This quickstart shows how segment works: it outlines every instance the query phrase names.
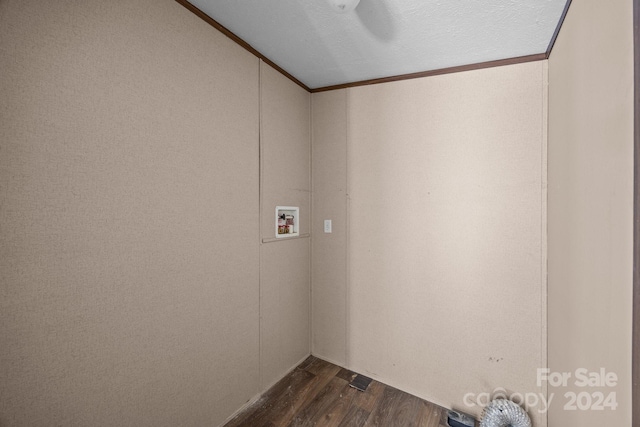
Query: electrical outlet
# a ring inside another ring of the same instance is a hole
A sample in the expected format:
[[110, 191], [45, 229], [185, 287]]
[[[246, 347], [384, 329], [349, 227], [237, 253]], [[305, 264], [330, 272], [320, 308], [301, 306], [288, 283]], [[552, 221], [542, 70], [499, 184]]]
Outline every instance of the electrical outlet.
[[332, 220], [324, 220], [324, 233], [332, 233]]

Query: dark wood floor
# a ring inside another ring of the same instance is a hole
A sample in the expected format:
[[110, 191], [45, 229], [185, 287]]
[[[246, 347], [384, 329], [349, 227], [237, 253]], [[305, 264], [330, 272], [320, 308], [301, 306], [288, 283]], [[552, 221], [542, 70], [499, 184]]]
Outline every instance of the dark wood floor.
[[249, 426], [254, 427], [340, 426], [427, 427], [446, 427], [446, 410], [431, 403], [376, 381], [372, 381], [366, 391], [362, 392], [348, 386], [356, 373], [311, 356], [288, 375], [269, 390], [256, 402], [225, 425], [225, 427]]

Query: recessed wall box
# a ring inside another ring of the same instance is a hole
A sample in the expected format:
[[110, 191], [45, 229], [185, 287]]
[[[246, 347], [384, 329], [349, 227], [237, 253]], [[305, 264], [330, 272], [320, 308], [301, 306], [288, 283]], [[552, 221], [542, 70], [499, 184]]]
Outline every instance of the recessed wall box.
[[447, 426], [454, 427], [475, 427], [476, 420], [471, 416], [467, 414], [461, 412], [450, 410], [452, 411], [448, 411], [447, 418]]
[[277, 206], [275, 210], [275, 237], [278, 238], [294, 237], [299, 236], [299, 207], [285, 206]]

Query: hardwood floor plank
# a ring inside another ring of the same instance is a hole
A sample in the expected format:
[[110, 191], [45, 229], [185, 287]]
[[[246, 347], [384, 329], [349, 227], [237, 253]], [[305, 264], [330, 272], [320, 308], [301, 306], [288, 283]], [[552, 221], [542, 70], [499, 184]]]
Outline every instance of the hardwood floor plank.
[[[319, 362], [310, 365], [306, 371], [315, 377], [307, 383], [304, 389], [300, 390], [298, 396], [291, 401], [291, 405], [271, 420], [278, 427], [284, 427], [289, 425], [296, 415], [311, 402], [321, 390], [323, 390], [340, 369], [338, 366], [317, 359]], [[310, 369], [317, 373], [315, 375], [310, 372]]]
[[346, 383], [340, 392], [338, 398], [324, 411], [324, 416], [320, 417], [316, 417], [317, 421], [314, 425], [317, 427], [338, 427], [342, 422], [348, 413], [356, 393], [360, 393], [359, 391], [351, 387]]
[[269, 422], [286, 408], [298, 393], [306, 388], [308, 383], [312, 381], [315, 376], [304, 370], [296, 369], [275, 385], [260, 398], [258, 402], [237, 416], [224, 426], [226, 427], [257, 426]]
[[336, 376], [345, 380], [350, 383], [357, 374], [354, 372], [344, 368], [341, 368], [339, 372], [336, 375]]
[[321, 359], [316, 358], [304, 369], [309, 372], [315, 375], [322, 375], [326, 374], [327, 370], [335, 367], [339, 368], [335, 370], [334, 376], [341, 368], [334, 365]]
[[364, 392], [351, 388], [348, 384], [356, 373], [344, 368], [339, 367], [316, 357], [310, 356], [288, 375], [270, 389], [255, 403], [227, 423], [225, 427], [392, 427], [446, 427], [446, 410], [431, 403], [374, 380]]
[[419, 409], [418, 422], [418, 427], [438, 427], [442, 426], [446, 427], [446, 410], [438, 406], [427, 401], [421, 400], [421, 404]]
[[352, 404], [349, 410], [341, 422], [338, 427], [363, 427], [370, 415], [370, 412], [356, 406]]
[[346, 386], [347, 382], [334, 376], [323, 389], [317, 393], [313, 399], [306, 405], [300, 411], [291, 421], [288, 427], [306, 427], [313, 426], [325, 415], [327, 410], [339, 396], [339, 392]]
[[399, 391], [399, 401], [395, 411], [392, 415], [392, 417], [389, 427], [417, 427], [419, 421], [421, 404], [422, 400], [415, 396], [409, 394], [405, 392]]
[[370, 427], [387, 427], [391, 424], [393, 415], [399, 403], [401, 395], [399, 390], [389, 386], [384, 386], [384, 390], [381, 398], [378, 402], [375, 409], [371, 414], [365, 426]]
[[378, 402], [381, 398], [385, 387], [385, 385], [381, 383], [374, 380], [369, 386], [366, 391], [357, 393], [354, 399], [353, 404], [364, 410], [369, 413], [373, 412]]
[[310, 356], [302, 362], [297, 368], [298, 369], [306, 370], [317, 358], [314, 356]]

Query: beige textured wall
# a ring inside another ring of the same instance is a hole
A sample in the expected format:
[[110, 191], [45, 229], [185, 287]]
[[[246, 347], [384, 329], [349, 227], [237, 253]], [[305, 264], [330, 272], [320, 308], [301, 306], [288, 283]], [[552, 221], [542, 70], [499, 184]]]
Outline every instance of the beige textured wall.
[[91, 425], [216, 426], [259, 391], [259, 175], [259, 138], [259, 61], [173, 1], [55, 1], [4, 0], [0, 2], [0, 226], [0, 426]]
[[[343, 89], [312, 94], [312, 169], [313, 173], [312, 276], [312, 350], [315, 355], [345, 367], [347, 363], [347, 171], [347, 91]], [[332, 220], [332, 233], [324, 233], [323, 223], [326, 218]]]
[[[549, 416], [550, 427], [573, 426], [631, 426], [632, 228], [633, 200], [633, 70], [632, 1], [573, 1], [549, 61], [549, 366], [552, 372], [566, 372], [572, 374], [567, 387], [550, 387], [548, 392], [556, 395]], [[615, 411], [565, 410], [567, 392], [588, 394], [583, 401], [597, 392], [615, 393], [619, 406]], [[581, 368], [599, 372], [601, 368], [618, 375], [618, 387], [575, 387], [575, 370]]]
[[[260, 304], [261, 308], [261, 382], [263, 389], [277, 381], [299, 362], [310, 354], [310, 247], [309, 236], [311, 207], [310, 94], [293, 83], [271, 67], [263, 63], [260, 68], [261, 106], [261, 219], [262, 227]], [[275, 240], [275, 207], [279, 205], [300, 207], [300, 234], [307, 237]]]
[[[340, 183], [349, 182], [349, 271], [346, 325], [330, 311], [314, 310], [314, 340], [321, 338], [320, 323], [347, 329], [348, 367], [447, 407], [455, 407], [479, 414], [481, 408], [464, 406], [465, 393], [491, 392], [498, 387], [517, 392], [545, 393], [545, 388], [536, 386], [536, 369], [546, 365], [545, 304], [545, 234], [546, 62], [538, 62], [351, 89], [344, 94], [314, 96], [314, 180], [339, 173], [333, 195], [313, 198], [332, 206], [314, 205], [314, 212], [344, 212]], [[335, 122], [348, 134], [348, 169], [346, 178], [343, 165], [337, 161], [344, 136], [320, 131], [319, 114], [329, 127]], [[334, 262], [334, 252], [314, 251], [314, 264], [343, 268], [339, 259]], [[323, 294], [324, 304], [341, 306], [345, 298], [341, 289]], [[538, 427], [546, 425], [544, 416], [532, 413]], [[337, 145], [327, 157], [316, 156], [331, 145]], [[323, 284], [314, 271], [314, 291]], [[314, 230], [319, 229], [323, 218], [314, 216]], [[349, 117], [346, 126], [339, 123], [342, 116]]]

